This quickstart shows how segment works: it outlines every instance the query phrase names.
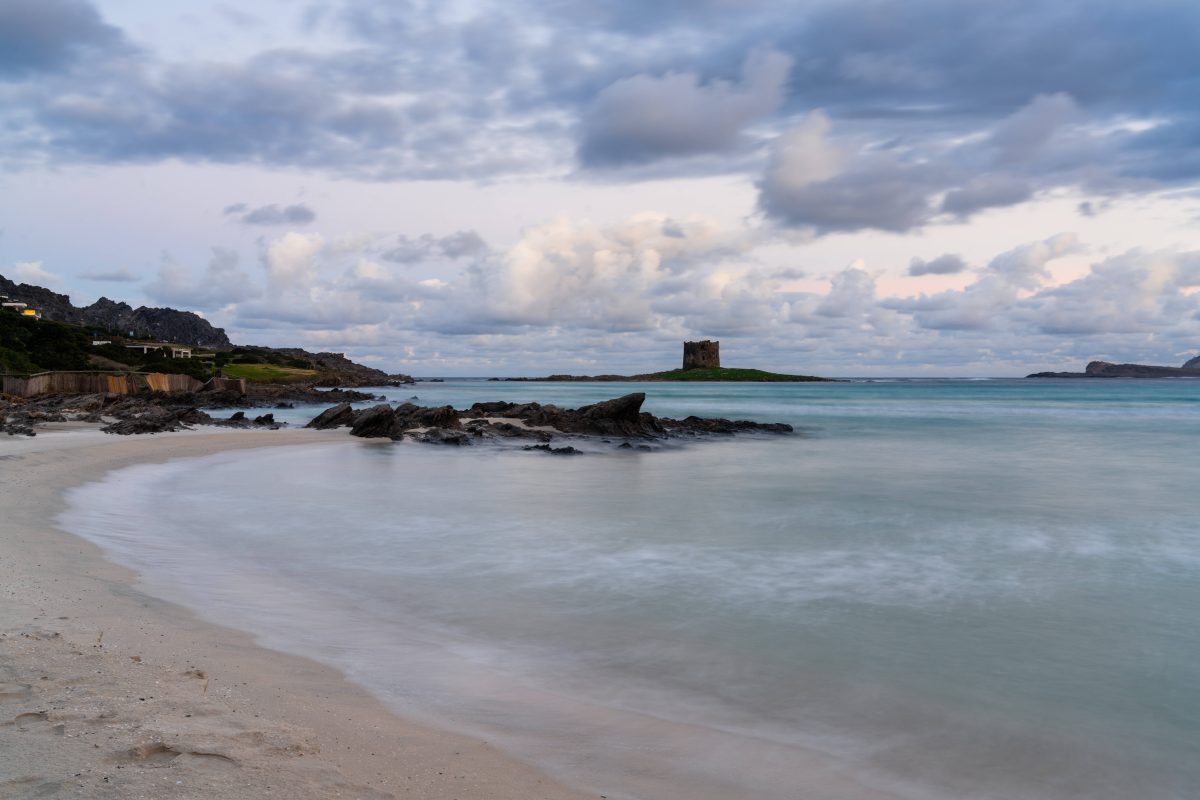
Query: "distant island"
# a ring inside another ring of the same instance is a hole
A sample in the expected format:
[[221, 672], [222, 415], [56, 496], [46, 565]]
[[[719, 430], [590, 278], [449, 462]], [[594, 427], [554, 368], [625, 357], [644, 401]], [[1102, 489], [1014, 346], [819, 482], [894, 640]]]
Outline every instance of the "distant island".
[[491, 381], [566, 382], [791, 382], [834, 382], [830, 379], [815, 376], [783, 374], [748, 368], [726, 368], [720, 366], [719, 341], [684, 342], [683, 361], [681, 369], [631, 375], [606, 374], [591, 376], [581, 376], [558, 374], [542, 377], [492, 378]]
[[1134, 378], [1138, 379], [1194, 377], [1200, 379], [1200, 355], [1185, 362], [1181, 367], [1135, 364], [1118, 364], [1102, 361], [1093, 361], [1087, 365], [1084, 372], [1039, 372], [1025, 376], [1029, 378], [1067, 378], [1074, 379], [1097, 378]]

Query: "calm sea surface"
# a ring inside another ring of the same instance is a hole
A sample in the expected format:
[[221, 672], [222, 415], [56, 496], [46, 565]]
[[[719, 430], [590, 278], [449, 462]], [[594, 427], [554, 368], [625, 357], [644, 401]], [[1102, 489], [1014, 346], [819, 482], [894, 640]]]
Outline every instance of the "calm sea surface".
[[[1008, 381], [868, 381], [821, 385], [544, 384], [452, 381], [385, 390], [396, 403], [415, 395], [424, 406], [504, 399], [576, 405], [645, 390], [648, 410], [664, 416], [711, 415], [793, 423], [797, 436], [726, 440], [564, 458], [491, 447], [455, 448], [362, 441], [236, 453], [122, 470], [74, 491], [61, 523], [142, 572], [148, 590], [192, 606], [209, 619], [253, 631], [265, 644], [335, 664], [404, 714], [484, 737], [578, 785], [615, 798], [1002, 798], [1115, 800], [1200, 797], [1200, 381]], [[277, 413], [305, 422], [318, 408]]]

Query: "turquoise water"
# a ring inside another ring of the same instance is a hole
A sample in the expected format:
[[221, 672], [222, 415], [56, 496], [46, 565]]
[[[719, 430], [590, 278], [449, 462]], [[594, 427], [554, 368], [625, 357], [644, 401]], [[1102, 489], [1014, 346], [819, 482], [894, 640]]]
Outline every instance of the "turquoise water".
[[[404, 713], [485, 737], [573, 782], [615, 798], [1190, 798], [1200, 795], [1200, 541], [1195, 510], [1200, 463], [1200, 383], [1189, 381], [928, 381], [782, 385], [547, 384], [452, 381], [383, 391], [428, 405], [506, 398], [578, 405], [634, 390], [647, 391], [647, 410], [667, 415], [701, 414], [791, 422], [799, 434], [565, 458], [493, 448], [461, 449], [352, 440], [130, 468], [76, 491], [62, 522], [142, 571], [151, 590], [258, 634], [266, 644], [333, 662]], [[166, 503], [197, 523], [163, 528], [158, 510]], [[207, 525], [216, 508], [226, 525]]]

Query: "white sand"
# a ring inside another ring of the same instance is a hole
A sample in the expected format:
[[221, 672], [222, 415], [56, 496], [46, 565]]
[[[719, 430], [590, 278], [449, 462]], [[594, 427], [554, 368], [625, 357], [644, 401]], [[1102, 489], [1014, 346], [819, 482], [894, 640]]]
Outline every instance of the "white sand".
[[366, 798], [585, 798], [480, 741], [436, 731], [402, 720], [332, 668], [257, 646], [248, 634], [202, 622], [187, 610], [139, 592], [133, 572], [107, 561], [96, 547], [53, 526], [65, 490], [130, 464], [204, 455], [239, 448], [346, 441], [344, 433], [295, 430], [194, 432], [128, 437], [109, 436], [73, 425], [29, 439], [0, 436], [0, 798]]

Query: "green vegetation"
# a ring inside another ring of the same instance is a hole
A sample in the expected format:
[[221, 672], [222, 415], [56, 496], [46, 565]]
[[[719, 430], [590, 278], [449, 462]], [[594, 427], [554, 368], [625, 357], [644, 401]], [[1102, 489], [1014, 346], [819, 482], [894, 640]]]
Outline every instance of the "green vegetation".
[[90, 337], [83, 328], [23, 316], [5, 311], [0, 311], [0, 371], [21, 374], [52, 370], [85, 370], [89, 368]]
[[828, 380], [821, 377], [773, 373], [755, 369], [723, 368], [695, 368], [688, 370], [676, 370], [632, 376], [634, 380], [657, 381], [720, 381], [743, 382], [822, 382]]
[[298, 383], [311, 381], [317, 378], [319, 373], [315, 370], [269, 364], [251, 364], [234, 362], [226, 364], [222, 369], [224, 376], [232, 378], [243, 378], [250, 381], [277, 383]]
[[[194, 358], [159, 358], [155, 360], [145, 362], [138, 366], [138, 371], [188, 375], [201, 381], [205, 381], [212, 377], [214, 372], [211, 365]], [[153, 358], [156, 354], [152, 353], [147, 355]], [[135, 355], [139, 356], [142, 354], [133, 351]]]

